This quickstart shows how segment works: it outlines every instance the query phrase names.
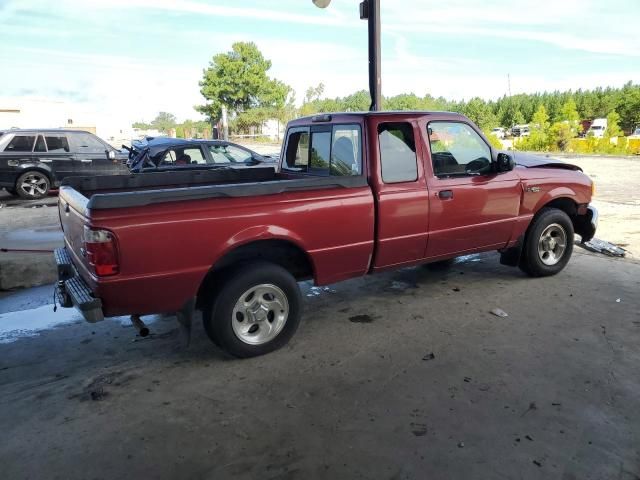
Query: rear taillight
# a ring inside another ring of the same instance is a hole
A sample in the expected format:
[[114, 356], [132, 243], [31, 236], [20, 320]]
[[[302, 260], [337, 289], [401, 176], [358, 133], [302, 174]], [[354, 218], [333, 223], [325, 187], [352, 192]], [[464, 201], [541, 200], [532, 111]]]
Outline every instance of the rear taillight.
[[93, 230], [86, 226], [84, 228], [84, 246], [88, 262], [98, 276], [107, 276], [119, 273], [118, 255], [114, 235], [110, 232], [106, 230]]

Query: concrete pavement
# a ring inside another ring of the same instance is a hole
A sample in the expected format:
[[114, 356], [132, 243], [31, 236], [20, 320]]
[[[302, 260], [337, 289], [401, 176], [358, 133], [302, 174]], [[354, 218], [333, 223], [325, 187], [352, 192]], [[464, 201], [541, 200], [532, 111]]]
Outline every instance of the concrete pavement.
[[[3, 478], [173, 478], [250, 479], [261, 478], [512, 479], [636, 479], [640, 477], [640, 263], [576, 252], [567, 269], [555, 278], [529, 279], [516, 270], [499, 265], [496, 254], [471, 257], [442, 273], [418, 267], [349, 281], [324, 289], [305, 288], [305, 315], [299, 332], [285, 349], [263, 357], [243, 361], [226, 358], [208, 342], [198, 322], [190, 349], [180, 349], [175, 322], [170, 318], [155, 318], [150, 339], [134, 338], [134, 329], [112, 319], [92, 326], [69, 316], [62, 326], [27, 337], [6, 337], [0, 348], [0, 460]], [[0, 297], [4, 311], [28, 309], [45, 319], [54, 314], [45, 306], [48, 288]], [[510, 315], [502, 319], [488, 312], [498, 306]], [[11, 317], [6, 314], [0, 314], [0, 326]]]

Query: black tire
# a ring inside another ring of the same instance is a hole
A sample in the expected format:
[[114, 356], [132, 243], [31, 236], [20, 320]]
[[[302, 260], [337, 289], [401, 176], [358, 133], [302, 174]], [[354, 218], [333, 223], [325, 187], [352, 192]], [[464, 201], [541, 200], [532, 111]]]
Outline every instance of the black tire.
[[[223, 350], [235, 357], [244, 358], [262, 355], [280, 348], [287, 344], [296, 331], [300, 322], [302, 305], [302, 297], [296, 280], [288, 271], [278, 265], [263, 261], [256, 261], [237, 268], [228, 276], [224, 276], [224, 284], [204, 308], [203, 317], [204, 327], [210, 339]], [[266, 318], [253, 322], [248, 309], [234, 312], [235, 307], [245, 294], [250, 293], [244, 298], [263, 302], [250, 290], [261, 291], [275, 286], [275, 295], [267, 292], [262, 298], [269, 302], [280, 301], [279, 296], [283, 295], [285, 300], [272, 310], [268, 307], [262, 306], [257, 307], [257, 315], [266, 315]], [[274, 337], [258, 344], [252, 344], [247, 341], [258, 341], [258, 335], [271, 330], [274, 327]], [[240, 329], [251, 324], [249, 331], [245, 333], [236, 333], [236, 329]], [[283, 315], [285, 308], [288, 313]], [[256, 331], [251, 332], [255, 325]], [[240, 336], [244, 335], [245, 340]]]
[[50, 181], [46, 174], [39, 171], [27, 171], [20, 176], [17, 180], [15, 190], [18, 196], [24, 199], [30, 199], [30, 200], [42, 198], [48, 194], [51, 186]]
[[453, 266], [455, 262], [455, 258], [447, 259], [429, 263], [425, 264], [428, 269], [434, 271], [443, 271], [447, 270]]
[[[539, 277], [555, 275], [564, 269], [571, 257], [574, 243], [574, 229], [571, 219], [564, 211], [553, 208], [543, 208], [534, 218], [527, 232], [519, 266], [524, 272], [533, 277]], [[551, 245], [541, 238], [544, 232], [546, 238], [551, 237], [554, 243]], [[557, 247], [564, 243], [564, 248], [561, 252]]]

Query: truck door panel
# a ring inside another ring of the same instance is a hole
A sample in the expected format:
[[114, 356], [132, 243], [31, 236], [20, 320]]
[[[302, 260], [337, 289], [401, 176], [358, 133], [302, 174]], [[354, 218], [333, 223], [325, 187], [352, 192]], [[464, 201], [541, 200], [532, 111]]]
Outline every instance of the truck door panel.
[[408, 122], [372, 122], [370, 129], [370, 152], [377, 152], [377, 168], [379, 181], [375, 192], [377, 207], [377, 242], [373, 265], [374, 269], [386, 268], [395, 265], [419, 262], [424, 256], [428, 226], [429, 197], [426, 186], [421, 158], [422, 151], [415, 141], [415, 124]]
[[470, 125], [462, 122], [435, 121], [429, 123], [424, 130], [430, 154], [432, 171], [427, 180], [431, 193], [429, 219], [430, 228], [426, 258], [444, 257], [479, 249], [504, 247], [510, 239], [519, 210], [521, 190], [519, 177], [513, 171], [497, 174], [491, 171], [491, 149]]

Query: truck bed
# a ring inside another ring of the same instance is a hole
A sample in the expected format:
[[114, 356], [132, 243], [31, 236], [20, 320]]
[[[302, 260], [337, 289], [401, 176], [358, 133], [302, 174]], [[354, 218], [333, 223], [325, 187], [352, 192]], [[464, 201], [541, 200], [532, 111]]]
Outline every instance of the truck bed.
[[361, 187], [368, 185], [363, 176], [327, 177], [301, 177], [295, 178], [277, 173], [273, 167], [263, 168], [222, 169], [202, 171], [178, 171], [145, 173], [130, 175], [83, 177], [69, 177], [63, 181], [61, 189], [72, 207], [79, 211], [137, 207], [167, 202], [198, 200], [220, 197], [246, 197], [325, 188], [338, 188]]

